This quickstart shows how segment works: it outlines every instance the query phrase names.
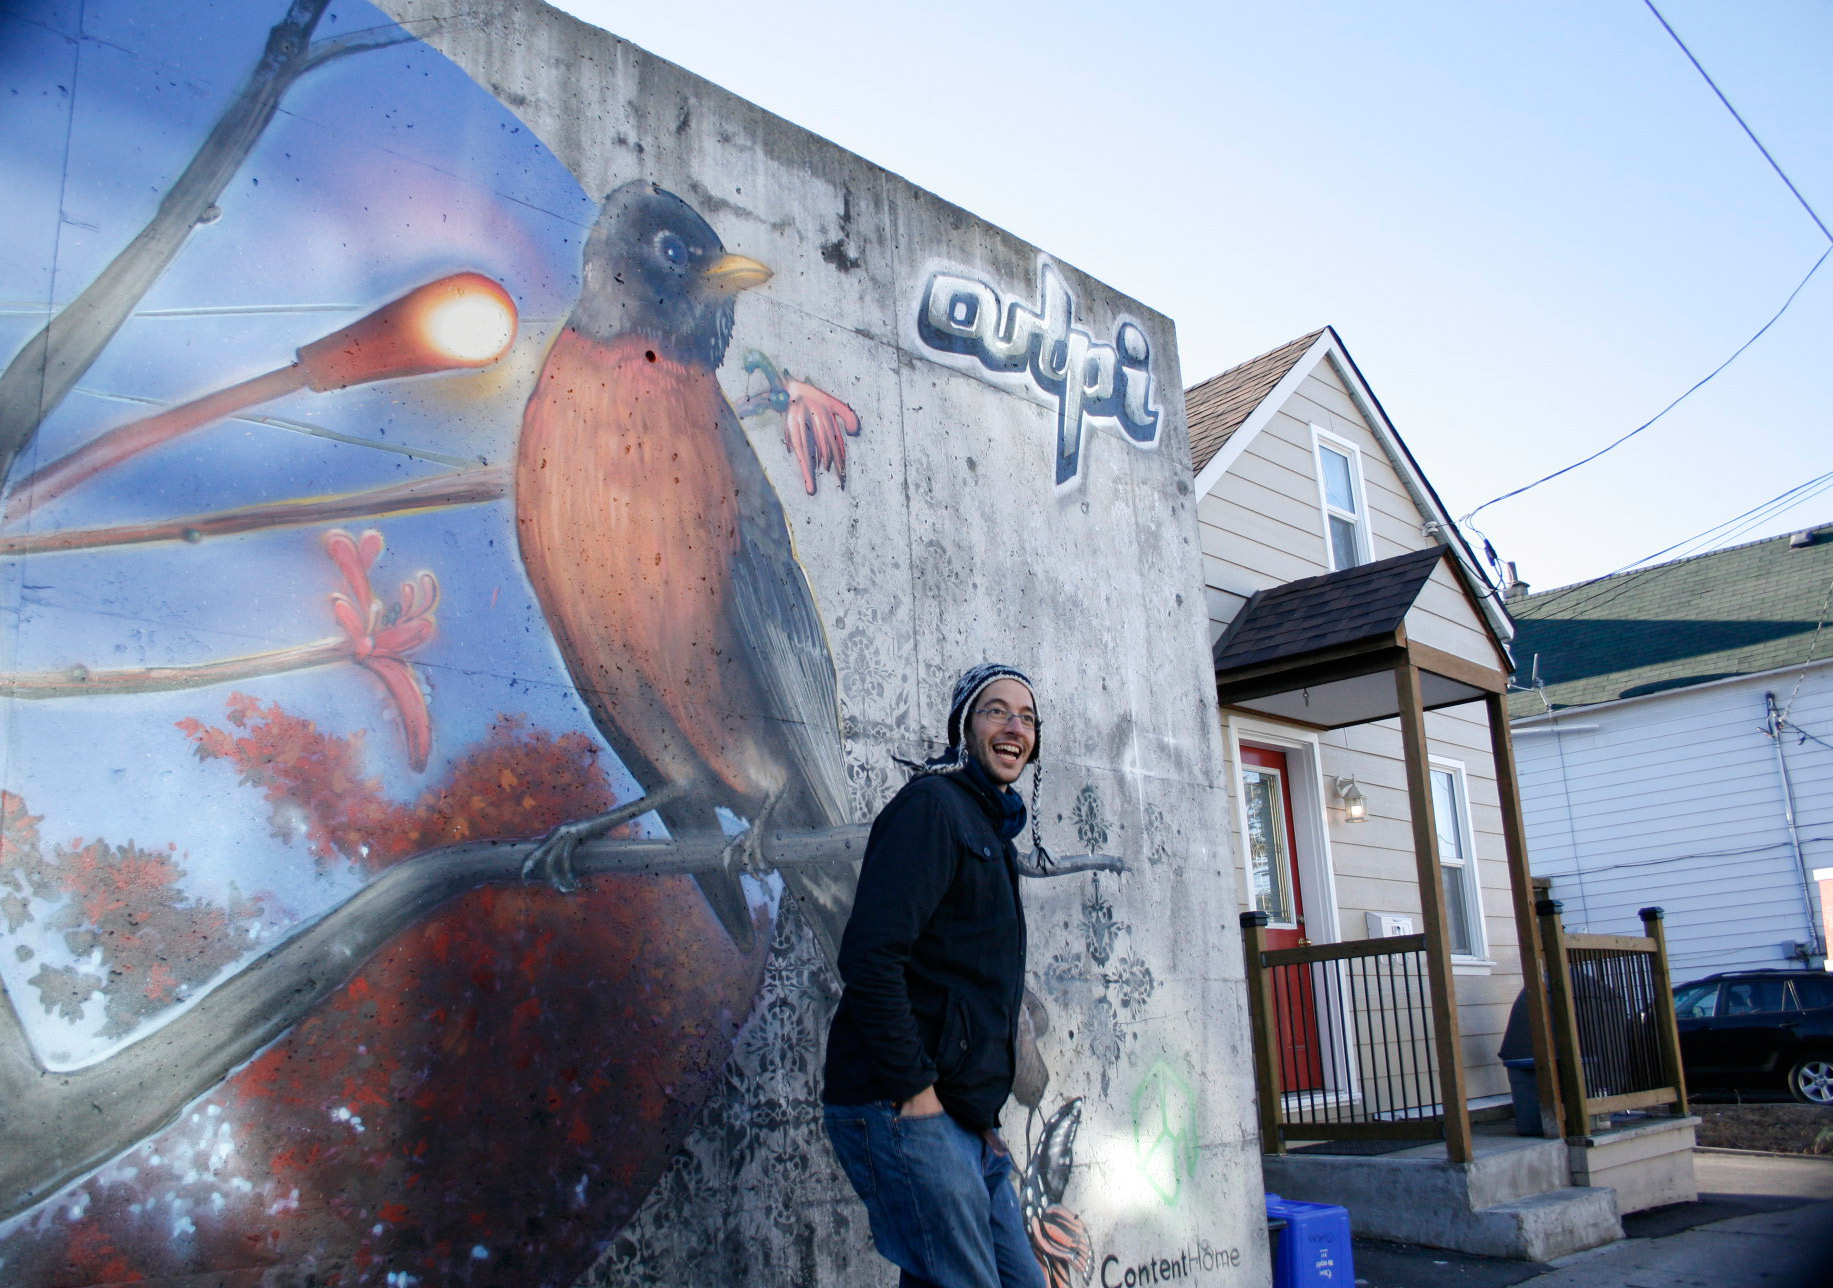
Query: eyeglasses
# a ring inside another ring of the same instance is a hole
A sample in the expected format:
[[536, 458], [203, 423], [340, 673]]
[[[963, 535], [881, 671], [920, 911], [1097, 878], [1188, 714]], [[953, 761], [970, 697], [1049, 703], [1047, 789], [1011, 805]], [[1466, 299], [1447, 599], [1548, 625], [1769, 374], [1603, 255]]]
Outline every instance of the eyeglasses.
[[973, 710], [972, 715], [989, 717], [997, 726], [1004, 727], [1015, 717], [1025, 731], [1035, 733], [1041, 723], [1035, 715], [1027, 712], [1014, 712], [1001, 705], [996, 704]]

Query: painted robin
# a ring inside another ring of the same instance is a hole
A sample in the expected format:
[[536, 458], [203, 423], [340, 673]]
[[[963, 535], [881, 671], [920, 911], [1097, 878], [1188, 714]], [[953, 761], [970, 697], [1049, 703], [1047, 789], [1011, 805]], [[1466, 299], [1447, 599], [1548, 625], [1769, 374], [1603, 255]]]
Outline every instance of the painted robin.
[[[741, 950], [751, 941], [753, 918], [737, 880], [740, 866], [758, 872], [763, 826], [824, 827], [850, 821], [834, 668], [822, 625], [780, 502], [716, 377], [732, 334], [737, 293], [769, 280], [771, 269], [727, 250], [706, 220], [677, 195], [639, 181], [611, 192], [585, 245], [580, 299], [550, 352], [525, 412], [516, 471], [516, 513], [521, 556], [568, 671], [599, 729], [676, 835], [719, 830], [721, 809], [751, 822], [729, 845], [725, 868], [701, 875], [701, 887]], [[787, 868], [783, 874], [832, 960], [851, 898], [851, 864]], [[565, 826], [549, 836], [527, 869], [569, 889], [573, 847], [608, 828], [610, 815]]]

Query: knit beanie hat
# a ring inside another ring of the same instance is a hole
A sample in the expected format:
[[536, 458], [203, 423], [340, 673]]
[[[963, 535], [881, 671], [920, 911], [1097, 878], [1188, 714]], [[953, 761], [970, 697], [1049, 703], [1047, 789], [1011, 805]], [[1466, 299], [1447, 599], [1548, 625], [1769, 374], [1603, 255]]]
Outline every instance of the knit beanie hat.
[[[998, 663], [983, 663], [964, 672], [954, 685], [947, 722], [948, 750], [924, 764], [925, 772], [947, 774], [960, 772], [970, 763], [971, 755], [965, 744], [964, 729], [970, 714], [987, 687], [1001, 679], [1016, 680], [1032, 692], [1035, 706], [1035, 688], [1030, 678], [1018, 668]], [[1033, 767], [1033, 782], [1028, 805], [1033, 845], [1040, 861], [1049, 862], [1048, 853], [1041, 841], [1038, 802], [1044, 766], [1041, 760], [1041, 718], [1034, 733], [1033, 747], [1027, 764]]]
[[[1022, 684], [1032, 692], [1034, 707], [1036, 701], [1034, 685], [1027, 675], [1015, 667], [994, 663], [984, 663], [963, 673], [954, 686], [947, 723], [947, 735], [950, 753], [957, 759], [965, 755], [963, 744], [965, 726], [970, 713], [987, 687], [1001, 679], [1012, 679]], [[1041, 750], [1041, 720], [1035, 734], [1029, 763], [1038, 761]]]

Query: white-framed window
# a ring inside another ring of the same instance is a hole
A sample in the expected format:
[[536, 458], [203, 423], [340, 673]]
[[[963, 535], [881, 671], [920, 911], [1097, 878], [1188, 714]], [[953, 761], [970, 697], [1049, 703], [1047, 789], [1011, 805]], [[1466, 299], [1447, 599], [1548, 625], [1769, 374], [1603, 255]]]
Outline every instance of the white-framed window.
[[1291, 866], [1291, 841], [1285, 825], [1283, 774], [1275, 768], [1248, 764], [1241, 765], [1247, 843], [1248, 873], [1255, 908], [1268, 914], [1271, 923], [1281, 927], [1297, 925], [1289, 877]]
[[1332, 572], [1368, 562], [1371, 558], [1360, 452], [1356, 446], [1312, 424], [1326, 550]]
[[1482, 910], [1471, 827], [1464, 767], [1457, 762], [1433, 758], [1429, 767], [1442, 882], [1441, 886], [1453, 956], [1481, 960], [1487, 957]]

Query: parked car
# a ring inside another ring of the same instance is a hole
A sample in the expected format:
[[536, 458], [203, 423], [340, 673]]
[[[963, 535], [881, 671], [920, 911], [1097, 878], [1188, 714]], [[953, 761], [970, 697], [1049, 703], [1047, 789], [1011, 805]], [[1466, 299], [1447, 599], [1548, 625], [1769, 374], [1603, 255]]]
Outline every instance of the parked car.
[[1675, 1000], [1682, 1059], [1689, 1090], [1785, 1090], [1801, 1102], [1833, 1106], [1833, 973], [1803, 969], [1766, 969], [1722, 973], [1676, 987]]

